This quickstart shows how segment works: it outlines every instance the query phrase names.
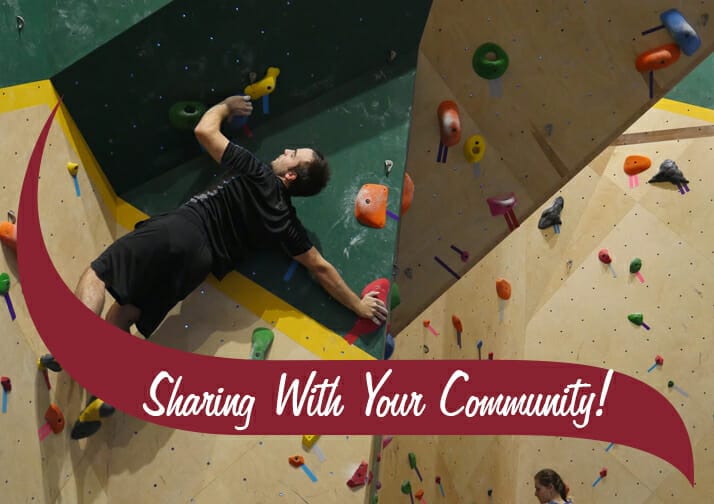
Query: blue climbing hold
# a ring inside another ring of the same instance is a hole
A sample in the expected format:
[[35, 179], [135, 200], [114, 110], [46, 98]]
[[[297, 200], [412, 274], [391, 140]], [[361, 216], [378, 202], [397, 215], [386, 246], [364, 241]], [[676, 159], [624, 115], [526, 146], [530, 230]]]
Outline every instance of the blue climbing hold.
[[701, 45], [701, 40], [697, 33], [680, 12], [676, 9], [671, 9], [660, 14], [661, 21], [677, 44], [679, 45], [681, 49], [687, 56], [691, 56]]
[[386, 341], [384, 359], [387, 360], [392, 356], [395, 346], [395, 344], [394, 339], [390, 333], [388, 333], [386, 337]]

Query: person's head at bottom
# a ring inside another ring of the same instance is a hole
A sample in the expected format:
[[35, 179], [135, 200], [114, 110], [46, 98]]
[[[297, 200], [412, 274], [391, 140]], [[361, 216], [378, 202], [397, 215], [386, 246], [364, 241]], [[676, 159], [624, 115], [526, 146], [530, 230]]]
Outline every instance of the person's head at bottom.
[[310, 196], [318, 194], [328, 183], [330, 176], [329, 164], [325, 158], [319, 151], [309, 148], [298, 148], [294, 149], [285, 149], [281, 155], [274, 159], [271, 163], [272, 170], [285, 184], [291, 196]]
[[534, 477], [535, 489], [535, 496], [541, 504], [566, 502], [568, 490], [560, 475], [551, 469], [542, 469], [536, 473]]

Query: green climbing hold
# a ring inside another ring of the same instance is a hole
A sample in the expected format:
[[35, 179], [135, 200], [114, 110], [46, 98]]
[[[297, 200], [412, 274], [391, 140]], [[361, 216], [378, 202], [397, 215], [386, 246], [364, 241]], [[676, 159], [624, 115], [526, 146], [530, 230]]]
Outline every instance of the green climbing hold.
[[374, 504], [378, 504], [379, 500], [378, 494], [377, 496], [376, 493], [373, 497], [372, 503]]
[[252, 338], [252, 344], [250, 356], [250, 360], [265, 360], [267, 352], [269, 349], [274, 339], [274, 335], [272, 331], [266, 328], [258, 328], [253, 331]]
[[474, 70], [480, 77], [491, 80], [500, 78], [507, 70], [509, 63], [509, 59], [507, 53], [498, 45], [491, 42], [487, 42], [478, 47], [475, 52], [473, 58], [472, 63]]
[[181, 130], [193, 130], [207, 109], [203, 103], [194, 101], [182, 101], [175, 104], [169, 109], [169, 123], [175, 128]]
[[409, 452], [408, 455], [409, 464], [411, 469], [415, 469], [416, 467], [416, 457], [415, 453], [411, 452]]
[[642, 266], [642, 262], [640, 258], [634, 258], [631, 262], [629, 268], [630, 273], [634, 274], [640, 271], [640, 270]]
[[10, 284], [10, 278], [8, 274], [6, 273], [1, 273], [0, 276], [0, 295], [4, 295], [8, 293], [9, 292]]
[[643, 314], [641, 313], [632, 313], [628, 315], [628, 317], [629, 321], [636, 325], [641, 326], [643, 323]]
[[406, 480], [401, 484], [401, 492], [404, 494], [411, 495], [412, 491], [412, 489], [410, 481]]
[[401, 302], [400, 292], [397, 283], [392, 283], [390, 295], [390, 310], [394, 310]]

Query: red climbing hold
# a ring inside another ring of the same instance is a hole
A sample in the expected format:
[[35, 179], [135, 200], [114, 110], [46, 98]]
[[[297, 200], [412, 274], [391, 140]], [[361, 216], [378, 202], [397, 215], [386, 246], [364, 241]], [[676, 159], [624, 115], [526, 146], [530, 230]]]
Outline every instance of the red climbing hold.
[[[345, 336], [345, 340], [351, 345], [361, 336], [365, 334], [369, 334], [373, 332], [381, 326], [381, 324], [375, 324], [371, 319], [359, 318], [355, 324]], [[361, 297], [372, 291], [377, 291], [377, 298], [381, 300], [386, 305], [387, 301], [386, 301], [390, 288], [389, 280], [385, 278], [381, 278], [372, 282], [365, 287], [361, 293]]]

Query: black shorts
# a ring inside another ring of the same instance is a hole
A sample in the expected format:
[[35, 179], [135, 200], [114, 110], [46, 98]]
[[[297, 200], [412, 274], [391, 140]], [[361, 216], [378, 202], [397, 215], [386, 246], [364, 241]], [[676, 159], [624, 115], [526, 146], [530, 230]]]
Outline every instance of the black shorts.
[[120, 305], [130, 304], [139, 308], [142, 312], [135, 326], [146, 339], [154, 332], [169, 311], [205, 280], [212, 267], [212, 254], [206, 233], [199, 216], [185, 206], [173, 212], [159, 215], [137, 223], [134, 230], [110, 245], [91, 265], [110, 293]]

